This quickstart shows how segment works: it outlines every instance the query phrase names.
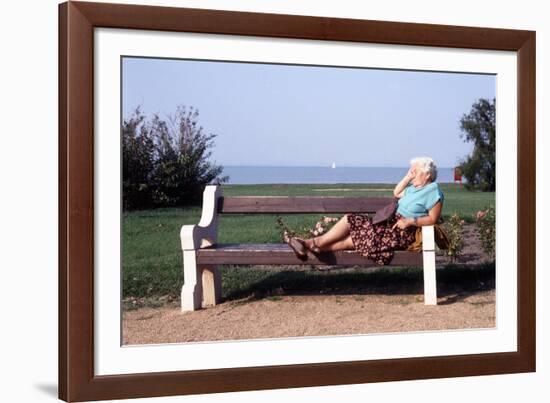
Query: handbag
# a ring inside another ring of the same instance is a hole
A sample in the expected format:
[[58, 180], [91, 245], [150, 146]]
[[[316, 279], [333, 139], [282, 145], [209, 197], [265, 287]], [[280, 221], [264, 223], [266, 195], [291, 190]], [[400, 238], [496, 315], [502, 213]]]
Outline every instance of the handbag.
[[376, 211], [375, 215], [372, 221], [373, 224], [378, 224], [388, 220], [389, 219], [393, 217], [397, 209], [398, 205], [398, 200], [397, 198], [393, 198], [392, 202], [380, 209]]

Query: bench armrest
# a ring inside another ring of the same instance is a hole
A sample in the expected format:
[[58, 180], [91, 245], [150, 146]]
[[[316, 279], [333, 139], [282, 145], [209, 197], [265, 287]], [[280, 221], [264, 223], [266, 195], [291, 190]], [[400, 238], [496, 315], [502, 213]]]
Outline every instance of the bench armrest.
[[217, 232], [218, 214], [217, 216], [218, 201], [222, 194], [221, 188], [216, 185], [206, 185], [203, 195], [203, 202], [201, 219], [197, 225], [182, 225], [180, 232], [181, 245], [183, 250], [195, 250], [213, 245], [217, 242]]

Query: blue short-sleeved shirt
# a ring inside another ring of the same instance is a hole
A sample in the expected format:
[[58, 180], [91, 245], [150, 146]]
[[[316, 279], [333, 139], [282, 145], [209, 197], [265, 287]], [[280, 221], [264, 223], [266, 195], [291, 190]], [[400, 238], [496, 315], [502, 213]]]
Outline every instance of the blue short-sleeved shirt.
[[406, 187], [403, 196], [399, 199], [397, 213], [398, 213], [405, 217], [419, 217], [428, 215], [428, 211], [439, 201], [444, 202], [444, 196], [439, 186], [435, 181], [423, 187], [417, 188], [411, 184]]

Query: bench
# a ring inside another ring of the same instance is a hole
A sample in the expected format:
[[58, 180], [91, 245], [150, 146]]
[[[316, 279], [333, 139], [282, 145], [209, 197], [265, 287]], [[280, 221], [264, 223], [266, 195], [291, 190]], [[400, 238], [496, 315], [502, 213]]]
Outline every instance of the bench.
[[[296, 196], [253, 196], [223, 197], [221, 187], [217, 185], [207, 185], [204, 190], [202, 213], [198, 225], [183, 225], [180, 232], [181, 244], [183, 252], [184, 280], [181, 295], [181, 311], [192, 311], [200, 308], [218, 304], [221, 296], [221, 276], [217, 266], [227, 264], [260, 265], [349, 265], [372, 266], [376, 264], [353, 250], [326, 252], [316, 255], [310, 253], [307, 260], [300, 260], [286, 243], [264, 244], [217, 244], [218, 218], [220, 214], [242, 213], [345, 213], [350, 212], [371, 213], [388, 204], [391, 198], [387, 197]], [[396, 251], [390, 266], [423, 266], [424, 284], [424, 301], [426, 305], [437, 305], [434, 226], [423, 226], [422, 231], [422, 253], [405, 251]]]

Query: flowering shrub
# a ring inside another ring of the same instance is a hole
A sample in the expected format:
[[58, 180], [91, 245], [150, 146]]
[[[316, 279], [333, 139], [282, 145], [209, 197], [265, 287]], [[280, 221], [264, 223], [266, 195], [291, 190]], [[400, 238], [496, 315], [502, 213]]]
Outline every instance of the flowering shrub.
[[283, 221], [281, 217], [277, 215], [277, 223], [281, 232], [281, 238], [286, 244], [290, 237], [298, 237], [303, 239], [318, 236], [323, 234], [330, 230], [335, 223], [340, 219], [340, 218], [323, 216], [314, 226], [313, 228], [306, 226], [301, 226], [299, 229], [295, 230], [290, 229]]
[[476, 222], [478, 235], [482, 245], [482, 247], [487, 256], [493, 259], [495, 258], [495, 211], [494, 207], [488, 207], [487, 209], [477, 212], [476, 217]]
[[450, 218], [447, 227], [448, 236], [449, 240], [449, 247], [446, 252], [451, 262], [455, 262], [457, 258], [461, 255], [464, 246], [464, 242], [462, 236], [462, 229], [464, 222], [458, 214], [454, 213]]

